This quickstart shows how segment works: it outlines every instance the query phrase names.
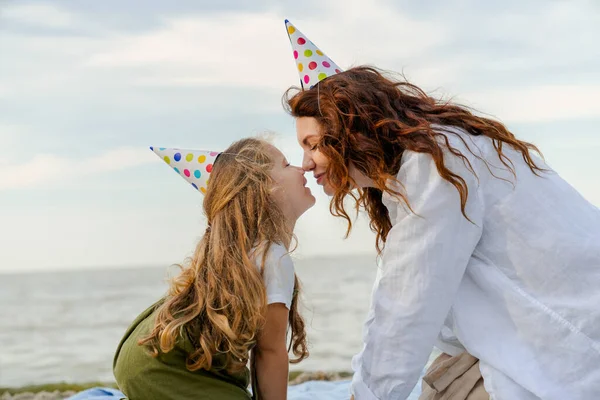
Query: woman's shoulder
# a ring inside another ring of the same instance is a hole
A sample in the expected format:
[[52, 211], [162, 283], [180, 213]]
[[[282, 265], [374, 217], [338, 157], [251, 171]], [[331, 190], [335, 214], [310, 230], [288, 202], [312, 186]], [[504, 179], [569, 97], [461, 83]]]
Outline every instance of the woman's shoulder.
[[452, 149], [457, 150], [466, 157], [470, 159], [480, 157], [478, 158], [485, 157], [493, 147], [493, 142], [489, 137], [482, 135], [474, 135], [469, 133], [460, 127], [452, 126], [444, 126], [434, 125], [433, 128], [435, 132], [439, 134], [438, 140], [444, 151], [447, 153]]
[[[461, 128], [453, 126], [432, 125], [432, 128], [438, 135], [436, 139], [443, 153], [444, 165], [455, 173], [462, 174], [468, 172], [477, 174], [477, 170], [482, 162], [489, 162], [491, 149], [495, 151], [491, 139], [485, 136], [478, 136], [472, 135]], [[405, 150], [402, 156], [399, 176], [408, 169], [434, 169], [436, 164], [432, 155], [428, 153]]]

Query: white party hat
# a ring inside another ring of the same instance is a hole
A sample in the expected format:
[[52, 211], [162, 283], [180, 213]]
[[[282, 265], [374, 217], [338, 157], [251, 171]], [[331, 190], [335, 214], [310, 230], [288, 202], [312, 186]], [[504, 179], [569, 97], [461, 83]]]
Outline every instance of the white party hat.
[[191, 184], [196, 189], [205, 195], [207, 188], [208, 181], [212, 171], [213, 165], [220, 152], [201, 150], [150, 147], [150, 149], [168, 164], [183, 178]]
[[285, 23], [287, 32], [292, 46], [294, 58], [296, 61], [297, 69], [299, 73], [301, 85], [304, 90], [311, 88], [322, 80], [332, 75], [342, 72], [341, 68], [336, 64], [316, 46], [290, 22], [286, 18]]

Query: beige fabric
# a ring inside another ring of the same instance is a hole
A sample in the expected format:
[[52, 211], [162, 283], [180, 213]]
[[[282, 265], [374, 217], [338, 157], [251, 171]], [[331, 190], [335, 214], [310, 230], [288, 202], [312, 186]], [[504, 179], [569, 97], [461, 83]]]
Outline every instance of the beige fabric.
[[431, 365], [423, 379], [422, 386], [422, 393], [418, 400], [489, 400], [489, 396], [483, 385], [483, 379], [480, 372], [478, 359], [467, 353], [463, 353], [453, 357], [447, 354], [440, 355]]

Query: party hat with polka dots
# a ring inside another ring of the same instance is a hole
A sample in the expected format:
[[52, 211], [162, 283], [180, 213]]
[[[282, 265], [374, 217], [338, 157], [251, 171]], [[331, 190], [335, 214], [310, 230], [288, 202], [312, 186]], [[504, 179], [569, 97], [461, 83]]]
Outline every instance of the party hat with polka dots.
[[292, 24], [286, 18], [285, 23], [287, 32], [292, 46], [294, 59], [296, 60], [297, 69], [299, 73], [301, 85], [304, 90], [311, 88], [322, 80], [332, 75], [342, 72], [342, 70], [326, 55], [309, 40]]
[[168, 164], [183, 178], [191, 184], [196, 189], [205, 195], [209, 177], [212, 170], [213, 164], [220, 153], [211, 151], [184, 149], [151, 147], [149, 148]]

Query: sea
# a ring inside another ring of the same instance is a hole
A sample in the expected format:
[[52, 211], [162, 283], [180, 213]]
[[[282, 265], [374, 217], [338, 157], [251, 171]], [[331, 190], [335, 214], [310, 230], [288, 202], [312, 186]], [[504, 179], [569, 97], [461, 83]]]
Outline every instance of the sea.
[[[127, 327], [138, 314], [166, 293], [168, 278], [178, 271], [174, 267], [118, 268], [34, 272], [0, 275], [0, 387], [14, 387], [32, 384], [63, 382], [113, 381], [112, 364], [115, 349]], [[291, 366], [291, 370], [319, 371], [351, 371], [351, 358], [362, 348], [362, 325], [368, 309], [377, 267], [376, 255], [328, 257], [295, 259], [296, 271], [303, 285], [303, 311], [308, 327], [310, 357], [299, 364]]]

